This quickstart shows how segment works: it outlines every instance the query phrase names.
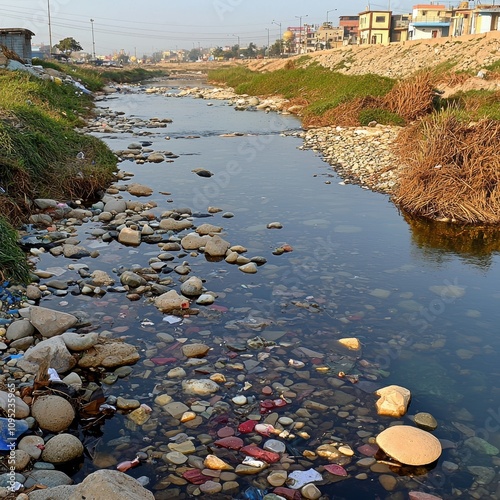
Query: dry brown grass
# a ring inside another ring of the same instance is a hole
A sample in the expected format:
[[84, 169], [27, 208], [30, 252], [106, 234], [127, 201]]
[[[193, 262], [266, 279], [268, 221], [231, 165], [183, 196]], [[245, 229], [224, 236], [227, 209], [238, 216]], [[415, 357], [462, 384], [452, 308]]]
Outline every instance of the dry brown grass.
[[411, 121], [421, 117], [429, 113], [433, 110], [433, 104], [435, 97], [435, 78], [431, 72], [427, 71], [423, 71], [415, 74], [397, 83], [389, 93], [384, 97], [384, 106], [392, 112], [398, 114], [407, 121]]
[[449, 111], [434, 114], [412, 126], [403, 130], [396, 144], [396, 151], [407, 168], [403, 172], [394, 196], [394, 202], [403, 210], [414, 215], [435, 219], [477, 224], [500, 224], [500, 157], [498, 153], [500, 142], [500, 121], [484, 120], [477, 123], [468, 123], [460, 119], [456, 112]]

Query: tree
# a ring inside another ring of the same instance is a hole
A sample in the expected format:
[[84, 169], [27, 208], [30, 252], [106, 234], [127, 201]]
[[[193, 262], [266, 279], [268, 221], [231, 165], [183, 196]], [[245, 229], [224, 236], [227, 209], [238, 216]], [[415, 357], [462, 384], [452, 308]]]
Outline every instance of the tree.
[[276, 57], [281, 55], [281, 49], [282, 45], [280, 40], [277, 40], [270, 48], [269, 55], [272, 57]]
[[67, 38], [60, 40], [58, 44], [54, 45], [57, 49], [68, 57], [70, 57], [73, 51], [79, 51], [83, 50], [82, 46], [75, 39], [71, 37], [67, 37]]
[[195, 49], [194, 47], [189, 53], [188, 57], [189, 61], [195, 62], [199, 60], [200, 59], [202, 54], [200, 49]]
[[257, 48], [255, 44], [252, 41], [245, 50], [244, 52], [246, 57], [249, 58], [253, 58], [255, 57], [257, 52]]

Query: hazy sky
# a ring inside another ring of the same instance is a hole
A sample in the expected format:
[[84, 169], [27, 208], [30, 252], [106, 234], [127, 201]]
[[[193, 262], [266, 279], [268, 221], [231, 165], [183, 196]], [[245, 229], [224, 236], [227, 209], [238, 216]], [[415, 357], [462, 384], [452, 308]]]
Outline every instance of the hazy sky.
[[[308, 0], [97, 0], [0, 0], [0, 27], [26, 27], [35, 33], [34, 44], [49, 43], [48, 9], [50, 5], [53, 44], [68, 36], [75, 38], [87, 52], [92, 52], [92, 32], [90, 19], [94, 19], [94, 32], [97, 54], [110, 54], [121, 49], [132, 55], [150, 54], [157, 50], [234, 45], [240, 40], [240, 45], [245, 48], [251, 42], [259, 45], [267, 45], [268, 29], [271, 43], [279, 38], [280, 28], [271, 21], [281, 23], [283, 32], [290, 26], [300, 26], [300, 15], [303, 23], [319, 24], [326, 21], [327, 13], [330, 21], [338, 25], [338, 15], [356, 15], [367, 7], [368, 0], [334, 1]], [[369, 3], [372, 9], [392, 9], [394, 13], [408, 13], [415, 2], [404, 0], [394, 0], [390, 3], [379, 0], [380, 4]]]

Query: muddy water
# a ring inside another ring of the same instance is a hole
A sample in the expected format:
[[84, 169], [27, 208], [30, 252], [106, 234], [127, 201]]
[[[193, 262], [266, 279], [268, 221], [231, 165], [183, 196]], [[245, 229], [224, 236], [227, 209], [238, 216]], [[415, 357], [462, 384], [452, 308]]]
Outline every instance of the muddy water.
[[[151, 135], [114, 134], [101, 137], [116, 151], [138, 140], [152, 141], [151, 149], [172, 152], [179, 157], [170, 163], [139, 165], [131, 161], [120, 162], [120, 168], [134, 174], [134, 181], [153, 187], [154, 214], [177, 207], [190, 207], [195, 214], [195, 225], [207, 222], [224, 227], [223, 237], [232, 244], [247, 247], [247, 256], [263, 256], [268, 260], [253, 276], [225, 262], [210, 262], [202, 255], [176, 254], [175, 265], [187, 261], [192, 271], [217, 298], [213, 306], [199, 306], [200, 314], [172, 324], [146, 298], [132, 303], [121, 294], [109, 293], [98, 299], [75, 295], [47, 298], [43, 305], [69, 311], [79, 309], [87, 311], [97, 331], [106, 331], [140, 347], [141, 360], [129, 375], [103, 387], [106, 395], [134, 398], [154, 408], [150, 421], [141, 427], [119, 413], [91, 433], [81, 432], [89, 453], [81, 470], [73, 473], [77, 482], [90, 471], [130, 459], [140, 450], [149, 452], [151, 459], [127, 473], [150, 480], [147, 486], [159, 498], [190, 498], [200, 492], [180, 478], [183, 468], [164, 459], [173, 438], [182, 431], [196, 448], [192, 456], [206, 457], [208, 448], [235, 467], [244, 457], [209, 444], [230, 427], [238, 436], [237, 426], [250, 416], [261, 415], [261, 419], [276, 424], [276, 419], [285, 416], [303, 424], [307, 435], [281, 439], [292, 457], [286, 468], [318, 469], [325, 479], [317, 485], [327, 498], [407, 498], [411, 489], [454, 499], [457, 491], [494, 496], [499, 478], [496, 474], [497, 456], [470, 447], [466, 442], [471, 432], [500, 448], [498, 337], [500, 294], [498, 253], [473, 250], [481, 245], [469, 245], [465, 254], [448, 242], [445, 247], [416, 234], [385, 196], [342, 183], [328, 165], [312, 152], [301, 150], [302, 140], [293, 133], [301, 128], [296, 118], [263, 112], [238, 112], [224, 102], [160, 96], [133, 91], [99, 103], [128, 116], [170, 118], [174, 121], [165, 129], [146, 129]], [[396, 420], [376, 415], [373, 389], [392, 384], [402, 385], [413, 393], [408, 413], [400, 422], [412, 425], [411, 417], [418, 412], [430, 412], [440, 424], [434, 434], [443, 441], [445, 450], [437, 463], [428, 468], [373, 470], [356, 463], [367, 456], [363, 445]], [[82, 260], [91, 270], [102, 269], [115, 276], [122, 268], [143, 267], [160, 252], [156, 244], [127, 249], [116, 242], [103, 243], [90, 235], [95, 224], [88, 223], [78, 230], [84, 246], [100, 250], [99, 258]], [[182, 366], [187, 378], [205, 378], [215, 371], [223, 374], [229, 383], [213, 398], [184, 395], [178, 379], [169, 377], [169, 371]], [[348, 471], [347, 478], [335, 476], [321, 468], [330, 462], [323, 458], [304, 458], [302, 454], [329, 443], [347, 444], [355, 454], [334, 459]], [[236, 481], [235, 489], [220, 493], [221, 498], [260, 498], [264, 491], [272, 491], [263, 474], [224, 479]], [[153, 402], [158, 394], [167, 394], [199, 412], [196, 423], [181, 424]], [[201, 342], [211, 347], [204, 366], [189, 365], [179, 349], [184, 342]], [[336, 340], [354, 336], [362, 342], [362, 352], [342, 351]], [[284, 397], [287, 405], [261, 413], [263, 400]], [[48, 255], [41, 258], [40, 268], [68, 265]], [[215, 176], [203, 179], [191, 171], [197, 168], [209, 169]], [[245, 444], [267, 440], [254, 433], [243, 436]], [[206, 218], [208, 206], [219, 206], [223, 211]], [[231, 399], [244, 394], [249, 401], [240, 407]], [[276, 256], [275, 249], [289, 244], [294, 250]], [[283, 229], [266, 229], [270, 222], [281, 222]], [[305, 364], [297, 368], [289, 364], [290, 358]], [[171, 341], [165, 342], [157, 334], [171, 334]], [[171, 272], [177, 290], [181, 277]], [[384, 474], [395, 477], [395, 484], [380, 477]], [[231, 212], [235, 217], [223, 218], [223, 212]], [[267, 385], [273, 388], [271, 396], [265, 394]], [[174, 93], [179, 83], [169, 82]], [[237, 137], [220, 137], [235, 132]]]

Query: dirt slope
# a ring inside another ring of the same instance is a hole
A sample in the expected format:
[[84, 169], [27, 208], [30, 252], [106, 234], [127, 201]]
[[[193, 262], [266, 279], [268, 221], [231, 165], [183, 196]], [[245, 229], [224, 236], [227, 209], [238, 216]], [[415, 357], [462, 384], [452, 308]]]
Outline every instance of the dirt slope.
[[[344, 46], [334, 49], [307, 54], [312, 58], [307, 63], [317, 62], [321, 65], [336, 71], [351, 75], [372, 73], [393, 78], [399, 78], [407, 76], [418, 70], [426, 68], [433, 68], [441, 66], [450, 67], [455, 71], [464, 71], [476, 73], [500, 59], [500, 32], [489, 32], [491, 33], [455, 38], [447, 38], [396, 43], [385, 46], [378, 45], [350, 46]], [[284, 67], [288, 61], [298, 60], [301, 56], [285, 59], [261, 60], [249, 62], [249, 69], [260, 71], [273, 71]], [[477, 88], [500, 89], [500, 82], [481, 78], [474, 78], [467, 83], [470, 88]]]

